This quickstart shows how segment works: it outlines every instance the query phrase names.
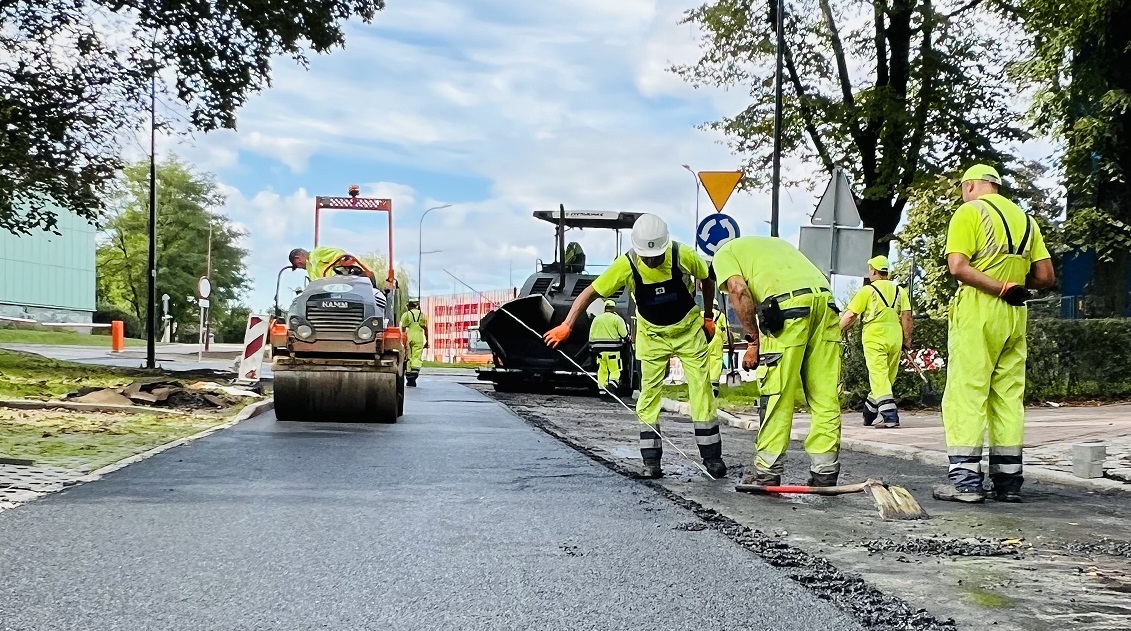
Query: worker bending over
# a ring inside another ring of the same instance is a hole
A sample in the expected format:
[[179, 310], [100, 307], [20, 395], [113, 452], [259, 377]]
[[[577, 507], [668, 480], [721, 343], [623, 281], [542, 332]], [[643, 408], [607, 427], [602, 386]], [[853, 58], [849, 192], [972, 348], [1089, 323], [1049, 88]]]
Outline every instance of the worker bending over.
[[1030, 291], [1050, 287], [1055, 281], [1054, 270], [1039, 227], [1021, 208], [998, 193], [1002, 180], [994, 168], [980, 164], [967, 169], [960, 182], [963, 203], [950, 219], [946, 244], [948, 271], [961, 284], [950, 305], [948, 320], [949, 367], [942, 409], [949, 460], [949, 482], [934, 489], [935, 499], [973, 503], [985, 501], [981, 464], [984, 436], [989, 431], [989, 469], [997, 501], [1017, 502], [1023, 481], [1022, 466], [1027, 319], [1026, 301], [1032, 297]]
[[616, 302], [608, 298], [604, 303], [604, 312], [594, 318], [590, 325], [589, 342], [596, 352], [598, 365], [597, 378], [599, 387], [606, 392], [614, 393], [619, 389], [622, 369], [620, 348], [629, 337], [626, 321], [616, 312]]
[[759, 411], [761, 426], [757, 435], [754, 471], [743, 480], [745, 484], [780, 485], [798, 393], [803, 393], [812, 417], [810, 431], [803, 445], [810, 458], [810, 486], [834, 486], [838, 480], [841, 415], [838, 391], [842, 353], [837, 314], [827, 279], [798, 249], [777, 237], [742, 237], [726, 242], [713, 257], [714, 276], [724, 285], [749, 344], [742, 361], [744, 370], [755, 370], [760, 388]]
[[[721, 438], [708, 373], [708, 341], [715, 334], [712, 308], [715, 285], [706, 263], [691, 248], [671, 240], [666, 222], [653, 214], [642, 214], [635, 223], [631, 235], [632, 249], [628, 254], [619, 256], [574, 302], [564, 322], [545, 334], [544, 339], [550, 347], [556, 347], [568, 338], [578, 319], [596, 299], [610, 297], [623, 287], [627, 287], [637, 304], [636, 357], [641, 361], [642, 383], [636, 410], [639, 420], [648, 427], [641, 431], [642, 478], [661, 477], [662, 442], [658, 432], [664, 376], [670, 358], [677, 357], [682, 364], [687, 383], [691, 413], [697, 444], [706, 469], [713, 478], [726, 476], [726, 467], [722, 459]], [[694, 298], [696, 279], [702, 282], [705, 308], [701, 311]]]
[[[312, 252], [298, 247], [289, 253], [288, 259], [294, 269], [304, 269], [311, 281], [338, 275], [338, 269], [344, 264], [360, 263], [357, 259], [343, 250], [326, 246], [318, 246]], [[376, 279], [371, 271], [366, 274], [374, 286], [374, 295], [378, 307], [383, 310], [387, 307], [387, 297], [384, 291], [378, 288]]]
[[408, 300], [407, 309], [402, 315], [399, 322], [400, 327], [405, 333], [407, 340], [409, 358], [406, 376], [406, 386], [415, 387], [422, 367], [423, 350], [428, 347], [427, 328], [427, 321], [420, 309], [418, 300]]
[[863, 320], [862, 343], [869, 380], [870, 391], [864, 405], [864, 425], [889, 428], [899, 427], [899, 415], [893, 389], [903, 350], [911, 348], [912, 316], [908, 294], [889, 279], [889, 262], [886, 256], [876, 256], [868, 261], [868, 278], [871, 283], [862, 288], [853, 296], [840, 320], [842, 332], [853, 325], [859, 316]]

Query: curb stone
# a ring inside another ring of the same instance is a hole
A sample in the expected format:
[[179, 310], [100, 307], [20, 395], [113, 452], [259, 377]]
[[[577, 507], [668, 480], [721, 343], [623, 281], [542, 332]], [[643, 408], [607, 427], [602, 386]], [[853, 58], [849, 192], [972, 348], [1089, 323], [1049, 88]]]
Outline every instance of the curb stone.
[[[946, 453], [915, 447], [842, 437], [842, 449], [880, 456], [898, 458], [932, 466], [945, 467], [949, 464]], [[1053, 484], [1083, 488], [1093, 491], [1114, 491], [1131, 493], [1131, 484], [1103, 478], [1079, 478], [1069, 473], [1041, 466], [1027, 465], [1024, 469], [1024, 474], [1027, 479]], [[718, 414], [721, 421], [728, 426], [751, 431], [758, 431], [758, 421], [742, 419], [719, 409]], [[664, 411], [685, 415], [689, 415], [690, 409], [688, 403], [665, 398], [661, 402]], [[805, 436], [791, 436], [791, 440], [803, 439]]]
[[0, 400], [0, 408], [23, 409], [27, 410], [60, 409], [75, 411], [102, 412], [114, 413], [119, 412], [144, 413], [154, 413], [178, 415], [191, 415], [191, 412], [168, 408], [125, 405], [101, 404], [57, 401], [17, 400]]

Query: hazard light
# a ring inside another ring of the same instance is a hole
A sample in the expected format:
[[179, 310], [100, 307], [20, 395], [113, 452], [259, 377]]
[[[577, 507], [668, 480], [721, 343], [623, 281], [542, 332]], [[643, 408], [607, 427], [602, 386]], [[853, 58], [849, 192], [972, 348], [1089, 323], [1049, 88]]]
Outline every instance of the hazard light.
[[278, 321], [276, 321], [271, 324], [270, 333], [271, 338], [279, 337], [284, 338], [287, 336], [287, 328], [285, 324]]
[[391, 342], [395, 343], [403, 340], [403, 335], [402, 330], [398, 327], [390, 327], [385, 329], [384, 330], [382, 336], [383, 341], [387, 343]]

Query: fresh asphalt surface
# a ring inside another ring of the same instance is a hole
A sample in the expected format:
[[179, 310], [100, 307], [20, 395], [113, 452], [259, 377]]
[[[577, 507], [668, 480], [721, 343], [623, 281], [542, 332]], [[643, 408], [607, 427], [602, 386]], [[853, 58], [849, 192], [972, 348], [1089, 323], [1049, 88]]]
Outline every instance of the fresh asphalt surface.
[[686, 629], [691, 630], [858, 629], [856, 624], [712, 529], [694, 530], [695, 517], [642, 485], [615, 474], [527, 424], [482, 395], [444, 378], [422, 378], [418, 389], [409, 391], [405, 417], [396, 425], [280, 424], [270, 413], [82, 485], [0, 514], [0, 630], [217, 629]]

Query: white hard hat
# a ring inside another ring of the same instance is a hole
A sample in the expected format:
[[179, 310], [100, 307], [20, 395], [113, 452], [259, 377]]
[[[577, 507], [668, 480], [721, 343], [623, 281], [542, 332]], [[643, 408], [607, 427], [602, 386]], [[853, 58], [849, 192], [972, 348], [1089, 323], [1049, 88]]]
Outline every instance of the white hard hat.
[[631, 240], [634, 251], [641, 257], [651, 257], [663, 255], [666, 251], [670, 241], [668, 226], [660, 217], [652, 214], [643, 214], [635, 222], [632, 229]]

